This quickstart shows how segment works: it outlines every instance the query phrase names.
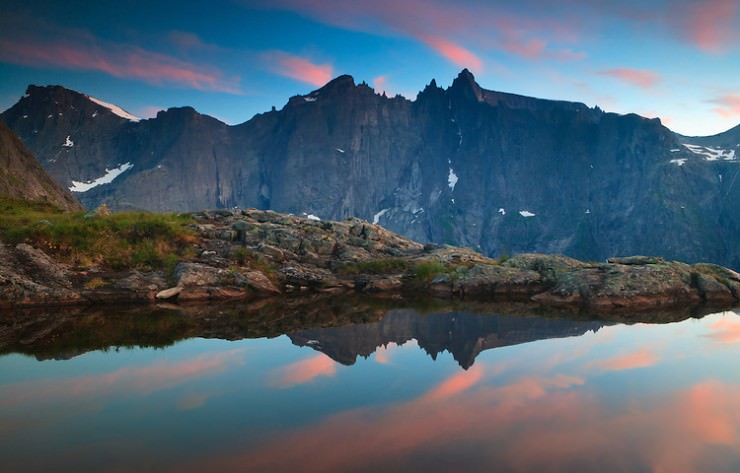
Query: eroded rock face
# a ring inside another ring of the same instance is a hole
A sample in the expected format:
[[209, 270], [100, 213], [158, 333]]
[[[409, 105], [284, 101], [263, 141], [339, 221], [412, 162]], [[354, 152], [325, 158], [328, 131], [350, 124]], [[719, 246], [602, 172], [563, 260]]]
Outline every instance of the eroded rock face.
[[0, 120], [0, 197], [29, 200], [30, 201], [47, 203], [64, 210], [76, 211], [82, 209], [81, 205], [71, 193], [62, 187], [53, 179], [49, 176], [41, 165], [16, 135]]
[[345, 294], [353, 292], [400, 296], [431, 296], [474, 300], [531, 301], [547, 306], [571, 307], [599, 312], [628, 311], [634, 312], [705, 303], [721, 306], [736, 305], [740, 294], [740, 275], [732, 270], [711, 264], [688, 264], [645, 256], [616, 258], [607, 263], [589, 263], [558, 255], [521, 254], [504, 261], [493, 260], [471, 250], [443, 245], [424, 245], [404, 238], [379, 226], [354, 218], [343, 221], [323, 221], [255, 209], [231, 209], [195, 213], [191, 226], [196, 235], [191, 258], [179, 262], [172, 273], [129, 271], [109, 273], [94, 269], [82, 272], [57, 262], [38, 249], [22, 244], [12, 247], [2, 246], [0, 257], [0, 304], [7, 306], [118, 302], [179, 302], [232, 299], [253, 299], [314, 293]]

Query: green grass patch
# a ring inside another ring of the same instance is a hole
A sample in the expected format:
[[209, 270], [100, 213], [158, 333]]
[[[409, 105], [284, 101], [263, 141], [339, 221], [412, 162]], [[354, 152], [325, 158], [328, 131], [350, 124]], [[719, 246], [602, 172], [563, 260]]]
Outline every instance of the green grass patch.
[[414, 268], [414, 274], [415, 278], [421, 281], [430, 281], [438, 274], [448, 273], [451, 269], [437, 261], [423, 261], [417, 263]]
[[26, 242], [43, 250], [63, 262], [85, 266], [97, 265], [116, 270], [123, 269], [165, 269], [176, 265], [176, 260], [191, 256], [192, 245], [197, 239], [187, 225], [193, 222], [189, 216], [173, 214], [161, 214], [138, 212], [125, 212], [104, 216], [86, 216], [83, 212], [63, 213], [51, 205], [4, 199], [0, 199], [0, 237], [4, 242], [14, 244]]

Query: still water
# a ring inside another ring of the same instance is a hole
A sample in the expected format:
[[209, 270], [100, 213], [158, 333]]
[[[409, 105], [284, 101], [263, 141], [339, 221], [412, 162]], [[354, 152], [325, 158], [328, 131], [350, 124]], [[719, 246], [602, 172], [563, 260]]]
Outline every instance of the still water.
[[414, 309], [376, 304], [312, 305], [240, 308], [175, 308], [30, 312], [0, 315], [0, 471], [353, 472], [533, 471], [740, 472], [740, 311], [726, 311], [701, 317], [684, 314], [644, 315], [651, 323], [620, 324], [630, 316], [600, 322], [583, 315], [561, 319], [548, 314], [528, 315], [526, 310], [507, 308], [426, 307]]

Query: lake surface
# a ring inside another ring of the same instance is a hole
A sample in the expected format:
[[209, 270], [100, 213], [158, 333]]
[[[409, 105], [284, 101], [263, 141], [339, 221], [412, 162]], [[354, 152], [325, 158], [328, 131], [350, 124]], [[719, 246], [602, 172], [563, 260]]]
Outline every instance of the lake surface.
[[528, 315], [527, 308], [467, 307], [404, 308], [397, 303], [351, 302], [269, 306], [232, 306], [33, 311], [0, 316], [0, 471], [127, 471], [368, 472], [519, 471], [740, 472], [740, 310], [691, 317], [687, 314], [646, 314], [638, 319], [666, 322], [622, 324], [630, 314], [606, 322], [583, 315], [561, 319], [550, 314]]

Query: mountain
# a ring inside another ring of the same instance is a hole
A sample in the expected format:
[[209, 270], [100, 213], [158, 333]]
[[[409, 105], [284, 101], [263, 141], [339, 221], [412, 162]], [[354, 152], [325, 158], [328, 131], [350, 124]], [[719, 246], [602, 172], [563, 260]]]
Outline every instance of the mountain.
[[81, 205], [69, 192], [59, 186], [44, 170], [38, 162], [13, 132], [0, 119], [0, 197], [7, 197], [51, 204], [65, 210], [82, 210]]
[[374, 322], [308, 330], [287, 335], [295, 345], [310, 347], [345, 365], [354, 365], [358, 356], [367, 357], [381, 347], [385, 347], [390, 343], [401, 345], [412, 339], [416, 340], [420, 348], [435, 360], [440, 353], [448, 351], [463, 369], [469, 369], [483, 350], [515, 345], [544, 339], [580, 336], [590, 331], [596, 332], [606, 324], [596, 321], [574, 321], [562, 319], [550, 319], [533, 316], [523, 317], [490, 314], [482, 315], [460, 312], [429, 314], [421, 316], [414, 310], [396, 309], [388, 312], [381, 320]]
[[672, 132], [657, 119], [610, 113], [578, 103], [538, 99], [482, 89], [469, 71], [463, 70], [446, 90], [433, 81], [412, 102], [399, 96], [389, 98], [345, 75], [304, 96], [293, 96], [282, 109], [259, 114], [243, 124], [230, 126], [187, 107], [160, 112], [154, 119], [138, 120], [115, 107], [60, 87], [29, 87], [26, 96], [1, 115], [55, 178], [74, 190], [88, 208], [104, 202], [115, 209], [140, 208], [159, 211], [241, 206], [338, 219], [355, 216], [374, 221], [415, 240], [469, 246], [491, 256], [537, 250], [596, 260], [619, 254], [651, 254], [688, 261], [709, 261], [740, 269], [740, 184], [735, 184], [740, 167], [737, 131], [706, 138], [686, 138]]

